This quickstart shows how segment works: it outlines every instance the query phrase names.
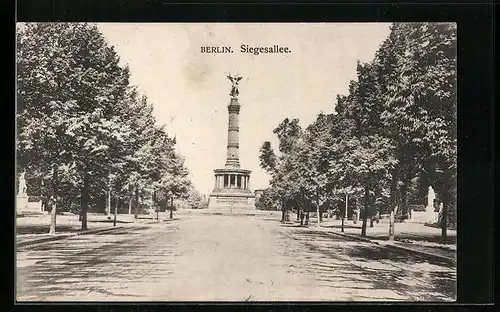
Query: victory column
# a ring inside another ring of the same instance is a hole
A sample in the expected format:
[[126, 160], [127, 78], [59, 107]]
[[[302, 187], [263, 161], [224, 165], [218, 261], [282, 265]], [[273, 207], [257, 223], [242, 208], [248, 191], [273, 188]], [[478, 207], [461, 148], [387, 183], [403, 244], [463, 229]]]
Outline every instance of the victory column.
[[250, 170], [240, 168], [239, 157], [239, 119], [240, 105], [238, 102], [239, 88], [238, 90], [239, 82], [242, 77], [228, 75], [227, 77], [232, 83], [230, 95], [230, 102], [228, 106], [229, 119], [228, 124], [228, 137], [226, 162], [224, 168], [214, 170], [215, 176], [215, 186], [209, 198], [209, 209], [227, 213], [247, 212], [255, 209], [255, 197], [250, 188]]

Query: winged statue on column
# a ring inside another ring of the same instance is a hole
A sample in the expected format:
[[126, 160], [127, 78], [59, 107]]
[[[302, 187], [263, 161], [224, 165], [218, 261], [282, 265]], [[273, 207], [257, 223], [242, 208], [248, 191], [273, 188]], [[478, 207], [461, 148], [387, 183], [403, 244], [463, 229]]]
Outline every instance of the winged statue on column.
[[239, 91], [238, 88], [239, 82], [243, 77], [237, 75], [231, 76], [230, 74], [226, 76], [231, 82], [232, 84], [231, 91], [229, 95], [235, 98], [239, 95]]

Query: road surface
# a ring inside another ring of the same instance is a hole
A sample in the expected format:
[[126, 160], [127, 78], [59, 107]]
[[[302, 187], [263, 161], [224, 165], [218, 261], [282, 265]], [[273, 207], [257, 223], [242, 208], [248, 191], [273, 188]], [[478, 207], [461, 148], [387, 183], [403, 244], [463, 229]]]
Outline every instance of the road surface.
[[17, 301], [311, 301], [451, 301], [455, 300], [456, 284], [456, 270], [453, 264], [437, 262], [412, 253], [389, 250], [366, 242], [348, 241], [343, 237], [293, 225], [279, 224], [279, 213], [272, 216], [249, 216], [189, 215], [180, 213], [174, 221], [162, 224], [129, 226], [115, 232], [74, 237], [29, 248], [17, 248]]

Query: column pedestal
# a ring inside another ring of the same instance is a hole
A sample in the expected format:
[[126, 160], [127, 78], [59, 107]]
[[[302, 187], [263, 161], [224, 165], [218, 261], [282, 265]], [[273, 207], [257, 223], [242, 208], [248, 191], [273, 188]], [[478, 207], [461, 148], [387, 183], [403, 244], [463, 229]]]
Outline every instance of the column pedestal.
[[[208, 209], [225, 214], [230, 213], [243, 213], [256, 210], [255, 203], [255, 196], [252, 191], [248, 188], [248, 183], [251, 171], [237, 168], [214, 169], [215, 177], [221, 177], [222, 183], [217, 186], [212, 192], [209, 198], [209, 204]], [[226, 180], [223, 176], [227, 176]], [[240, 182], [238, 185], [238, 177]]]

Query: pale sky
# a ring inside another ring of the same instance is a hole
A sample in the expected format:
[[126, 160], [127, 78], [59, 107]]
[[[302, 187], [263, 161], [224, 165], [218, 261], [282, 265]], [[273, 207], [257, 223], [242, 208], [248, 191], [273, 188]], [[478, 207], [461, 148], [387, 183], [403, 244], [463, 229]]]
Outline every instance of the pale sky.
[[[108, 42], [114, 46], [123, 63], [129, 65], [131, 72], [131, 81], [153, 103], [155, 116], [158, 124], [164, 124], [169, 136], [177, 136], [177, 151], [184, 156], [194, 184], [201, 193], [208, 195], [214, 187], [213, 169], [224, 167], [226, 154], [229, 95], [231, 84], [226, 75], [230, 73], [238, 73], [244, 77], [240, 82], [240, 163], [242, 168], [252, 170], [249, 186], [253, 189], [268, 187], [269, 176], [259, 167], [259, 148], [265, 140], [271, 141], [277, 151], [277, 140], [272, 131], [285, 118], [299, 118], [302, 128], [311, 123], [320, 112], [332, 113], [337, 94], [347, 94], [349, 81], [356, 78], [356, 61], [371, 61], [381, 43], [389, 34], [389, 23], [243, 24], [192, 23], [186, 24], [140, 23], [105, 23], [98, 25]], [[286, 54], [262, 54], [257, 56], [239, 52], [242, 44], [253, 46], [288, 46], [292, 53]], [[202, 46], [230, 46], [235, 53], [221, 54], [204, 54], [200, 52]]]

